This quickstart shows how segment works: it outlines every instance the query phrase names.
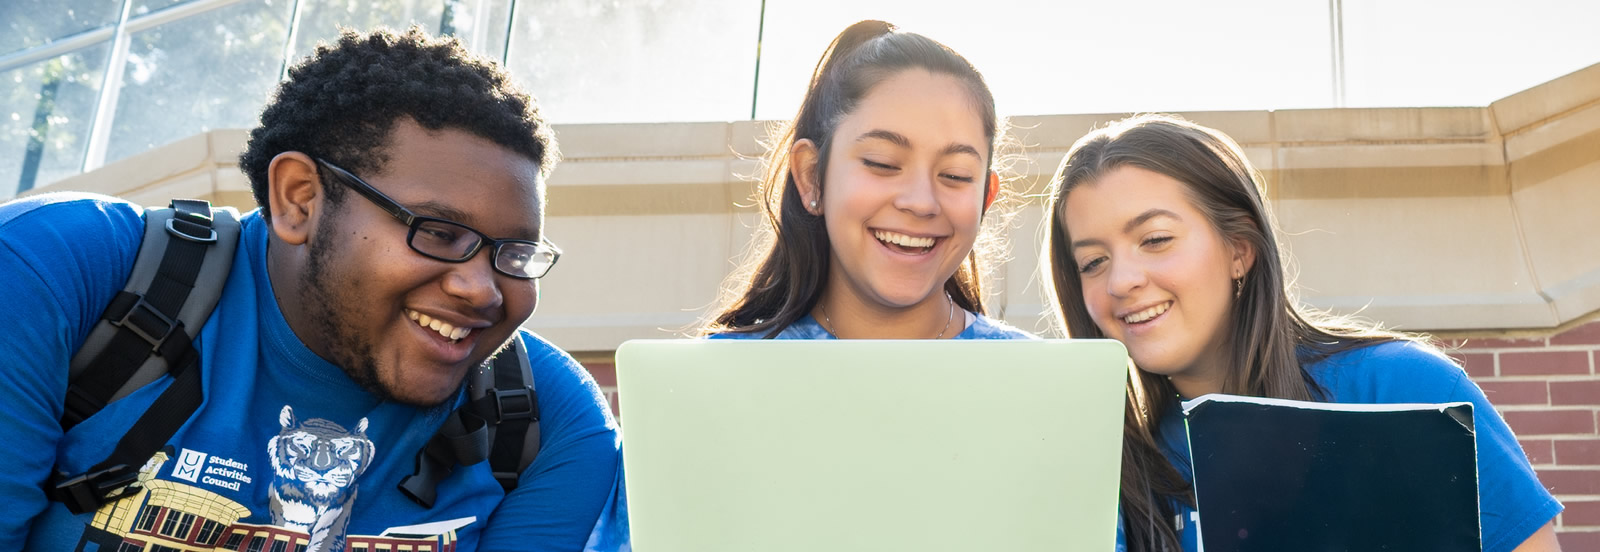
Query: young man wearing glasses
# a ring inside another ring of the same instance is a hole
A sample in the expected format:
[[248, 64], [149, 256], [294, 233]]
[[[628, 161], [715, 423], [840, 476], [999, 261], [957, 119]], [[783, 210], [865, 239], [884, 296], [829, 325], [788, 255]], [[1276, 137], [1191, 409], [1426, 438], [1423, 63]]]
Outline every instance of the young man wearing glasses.
[[[32, 549], [250, 549], [327, 550], [401, 548], [445, 550], [580, 550], [614, 489], [618, 458], [615, 422], [592, 379], [571, 357], [519, 327], [535, 310], [540, 281], [561, 254], [543, 233], [545, 176], [558, 157], [551, 133], [533, 101], [490, 63], [473, 58], [452, 40], [433, 40], [414, 29], [407, 33], [347, 34], [293, 70], [263, 114], [240, 161], [261, 209], [244, 215], [234, 262], [221, 299], [195, 341], [205, 401], [137, 476], [139, 491], [79, 515], [52, 499], [53, 473], [81, 473], [102, 460], [172, 379], [164, 378], [112, 403], [66, 432], [60, 424], [70, 359], [106, 305], [127, 280], [143, 231], [142, 210], [124, 202], [86, 194], [47, 194], [0, 205], [0, 291], [11, 300], [0, 316], [9, 336], [0, 342], [0, 406], [8, 420], [0, 482], [0, 530]], [[454, 466], [438, 479], [431, 501], [416, 499], [398, 488], [425, 461], [421, 452], [464, 399], [463, 380], [515, 340], [522, 340], [536, 386], [540, 453], [506, 493], [485, 462]]]

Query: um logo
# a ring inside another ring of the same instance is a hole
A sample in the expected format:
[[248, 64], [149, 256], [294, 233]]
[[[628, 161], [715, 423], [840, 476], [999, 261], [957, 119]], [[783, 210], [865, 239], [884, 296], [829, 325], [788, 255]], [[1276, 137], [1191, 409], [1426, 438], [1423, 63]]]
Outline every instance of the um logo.
[[197, 481], [203, 470], [208, 454], [187, 449], [182, 449], [181, 453], [173, 468], [172, 476], [193, 482]]

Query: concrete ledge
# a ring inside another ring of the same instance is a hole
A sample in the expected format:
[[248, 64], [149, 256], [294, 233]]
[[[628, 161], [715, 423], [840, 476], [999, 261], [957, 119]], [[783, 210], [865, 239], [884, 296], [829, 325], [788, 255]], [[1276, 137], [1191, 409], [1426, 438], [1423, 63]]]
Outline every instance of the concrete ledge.
[[[1595, 213], [1600, 213], [1600, 64], [1482, 107], [1201, 112], [1179, 114], [1232, 135], [1261, 171], [1308, 304], [1410, 330], [1469, 331], [1552, 328], [1600, 311], [1600, 240], [1595, 240]], [[559, 125], [555, 128], [565, 159], [551, 176], [548, 233], [569, 253], [545, 284], [539, 310], [527, 325], [571, 351], [608, 351], [627, 338], [675, 336], [691, 326], [716, 301], [726, 276], [748, 249], [762, 216], [752, 200], [764, 139], [780, 125], [769, 120], [695, 123]], [[991, 310], [1021, 328], [1054, 334], [1037, 269], [1047, 182], [1071, 144], [1085, 133], [1127, 114], [1067, 114], [1012, 117], [1014, 191], [1022, 196], [1005, 236], [1010, 260], [993, 271]], [[241, 130], [220, 130], [186, 139], [34, 191], [74, 189], [120, 195], [142, 204], [163, 204], [173, 196], [197, 197], [247, 210], [254, 207], [248, 182], [235, 165], [247, 136]]]
[[1600, 101], [1600, 64], [1596, 64], [1491, 103], [1489, 109], [1495, 119], [1500, 132], [1507, 135], [1521, 133], [1537, 123], [1581, 106]]
[[1479, 329], [1486, 328], [1532, 328], [1555, 327], [1560, 323], [1549, 302], [1541, 294], [1526, 293], [1522, 294], [1475, 294], [1380, 296], [1308, 296], [1301, 298], [1312, 307], [1384, 323], [1390, 327], [1406, 331]]

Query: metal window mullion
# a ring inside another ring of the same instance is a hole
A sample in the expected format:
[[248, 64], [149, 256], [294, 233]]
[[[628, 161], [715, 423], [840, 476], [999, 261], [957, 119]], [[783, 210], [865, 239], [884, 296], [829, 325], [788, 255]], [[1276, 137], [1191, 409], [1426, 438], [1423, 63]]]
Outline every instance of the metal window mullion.
[[1332, 90], [1334, 107], [1340, 108], [1345, 107], [1346, 99], [1345, 66], [1345, 48], [1343, 28], [1344, 14], [1342, 7], [1342, 0], [1329, 0], [1330, 14], [1330, 40], [1332, 69]]
[[187, 18], [237, 3], [243, 0], [197, 0], [160, 10], [134, 18], [129, 18], [133, 0], [124, 0], [122, 12], [112, 40], [111, 52], [90, 129], [88, 146], [82, 167], [83, 172], [88, 172], [99, 168], [105, 164], [111, 130], [114, 122], [131, 42], [131, 33], [149, 29], [162, 24]]
[[119, 27], [135, 32], [167, 22], [236, 3], [243, 0], [198, 0], [130, 18], [124, 26], [121, 19], [115, 24], [82, 32], [0, 57], [0, 72], [6, 71], [72, 52], [111, 39]]
[[82, 172], [88, 172], [98, 168], [104, 164], [109, 138], [110, 129], [120, 89], [130, 42], [127, 28], [128, 18], [133, 0], [123, 0], [122, 8], [111, 42], [111, 50], [90, 128], [88, 145], [82, 167]]
[[291, 15], [288, 35], [282, 53], [282, 64], [280, 70], [280, 82], [288, 79], [288, 71], [294, 61], [294, 49], [298, 36], [302, 15], [302, 0], [294, 0], [291, 7]]
[[146, 30], [159, 25], [186, 18], [242, 2], [244, 0], [192, 0], [192, 1], [176, 5], [132, 18], [127, 22], [128, 32], [136, 32]]
[[115, 26], [109, 26], [76, 34], [70, 37], [40, 45], [0, 57], [0, 73], [64, 55], [108, 40], [114, 34]]
[[500, 58], [501, 65], [505, 67], [509, 67], [509, 55], [512, 44], [515, 25], [516, 12], [518, 0], [510, 0], [510, 3], [507, 14], [507, 25], [502, 52]]

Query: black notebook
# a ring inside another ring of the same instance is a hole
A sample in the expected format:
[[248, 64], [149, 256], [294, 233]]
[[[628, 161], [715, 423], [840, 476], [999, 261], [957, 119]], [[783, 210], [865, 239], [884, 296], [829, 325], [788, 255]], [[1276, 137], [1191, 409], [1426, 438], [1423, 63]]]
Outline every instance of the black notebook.
[[1320, 403], [1219, 395], [1206, 395], [1184, 403], [1203, 547], [1207, 551], [1329, 551], [1352, 552], [1379, 551], [1480, 551], [1477, 470], [1471, 403], [1366, 405]]

